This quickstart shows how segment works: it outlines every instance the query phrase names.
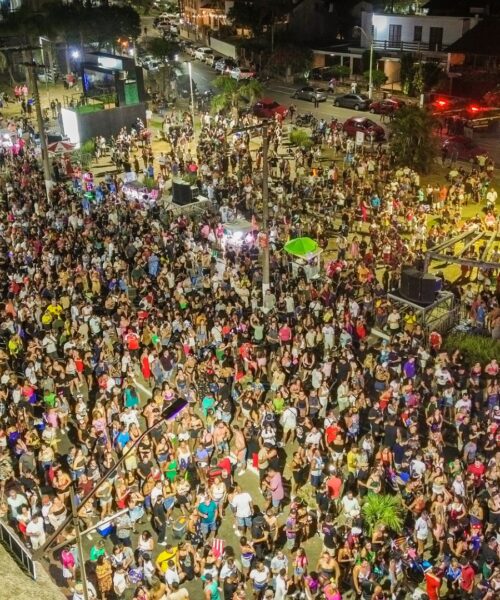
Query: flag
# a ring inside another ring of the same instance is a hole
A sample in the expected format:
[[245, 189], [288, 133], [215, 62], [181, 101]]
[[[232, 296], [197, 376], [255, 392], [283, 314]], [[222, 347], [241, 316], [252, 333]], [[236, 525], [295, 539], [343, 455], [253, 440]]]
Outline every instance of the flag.
[[223, 556], [222, 555], [224, 551], [225, 545], [224, 540], [223, 540], [219, 538], [215, 538], [213, 539], [212, 550], [214, 555], [216, 559], [217, 559]]

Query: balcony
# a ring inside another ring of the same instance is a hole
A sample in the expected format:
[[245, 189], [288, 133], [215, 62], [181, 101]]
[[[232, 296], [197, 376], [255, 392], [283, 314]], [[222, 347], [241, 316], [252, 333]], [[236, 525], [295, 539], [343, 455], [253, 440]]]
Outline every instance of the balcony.
[[385, 40], [373, 40], [373, 46], [375, 50], [379, 50], [391, 52], [412, 52], [416, 53], [421, 52], [446, 53], [446, 46], [438, 43], [414, 42], [397, 41]]

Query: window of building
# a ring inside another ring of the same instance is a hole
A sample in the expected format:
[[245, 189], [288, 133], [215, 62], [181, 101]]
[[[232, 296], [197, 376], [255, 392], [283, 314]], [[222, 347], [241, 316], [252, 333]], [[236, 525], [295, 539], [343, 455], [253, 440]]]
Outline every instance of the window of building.
[[422, 41], [422, 37], [423, 27], [421, 26], [414, 26], [414, 34], [413, 38], [415, 42], [420, 42]]
[[389, 24], [389, 42], [392, 43], [401, 43], [402, 25]]

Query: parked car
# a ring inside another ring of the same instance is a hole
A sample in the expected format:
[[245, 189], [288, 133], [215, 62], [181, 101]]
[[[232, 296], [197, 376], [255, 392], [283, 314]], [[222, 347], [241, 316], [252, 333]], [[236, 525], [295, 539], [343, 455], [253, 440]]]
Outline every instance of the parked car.
[[182, 41], [181, 44], [181, 49], [182, 47], [184, 51], [187, 55], [194, 56], [194, 51], [195, 53], [196, 48], [193, 43], [194, 42], [186, 41]]
[[309, 86], [305, 86], [295, 91], [291, 98], [307, 100], [313, 102], [316, 98], [318, 102], [322, 102], [327, 100], [327, 92], [325, 89]]
[[230, 77], [239, 81], [244, 80], [251, 79], [255, 77], [256, 73], [254, 70], [242, 67], [234, 67], [226, 71]]
[[368, 110], [370, 104], [370, 100], [366, 95], [350, 93], [340, 95], [336, 96], [334, 100], [334, 106], [348, 108], [356, 110]]
[[306, 75], [306, 79], [313, 81], [330, 81], [335, 75], [334, 67], [317, 67], [310, 70]]
[[285, 118], [288, 113], [288, 109], [274, 100], [265, 98], [267, 99], [262, 99], [255, 103], [253, 109], [253, 113], [257, 116], [261, 118], [265, 118], [272, 119], [278, 114]]
[[349, 136], [355, 136], [357, 131], [363, 132], [368, 140], [373, 136], [373, 141], [382, 141], [385, 137], [385, 132], [384, 128], [368, 118], [364, 117], [353, 117], [344, 122], [343, 129]]
[[369, 109], [372, 114], [391, 114], [395, 112], [405, 105], [405, 102], [398, 99], [392, 98], [388, 98], [376, 102], [372, 102]]
[[170, 31], [171, 26], [171, 22], [167, 19], [163, 19], [156, 22], [155, 27], [160, 30], [165, 31]]
[[205, 61], [208, 56], [212, 57], [214, 55], [214, 51], [210, 48], [206, 47], [199, 47], [195, 49], [194, 54], [194, 58], [199, 59], [197, 60]]
[[214, 66], [215, 71], [221, 74], [225, 73], [228, 70], [235, 68], [238, 66], [237, 62], [231, 58], [220, 58], [216, 62]]
[[442, 145], [442, 150], [446, 149], [447, 155], [452, 158], [464, 161], [468, 161], [475, 160], [478, 155], [487, 155], [487, 151], [483, 148], [477, 145], [472, 139], [465, 136], [452, 136], [443, 140]]

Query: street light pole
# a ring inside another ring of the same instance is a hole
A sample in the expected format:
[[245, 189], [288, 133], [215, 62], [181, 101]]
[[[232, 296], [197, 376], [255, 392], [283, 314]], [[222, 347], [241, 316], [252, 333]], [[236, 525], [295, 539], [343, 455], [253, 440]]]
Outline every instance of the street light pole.
[[268, 127], [264, 124], [262, 131], [262, 159], [263, 163], [262, 174], [263, 179], [262, 184], [262, 203], [263, 201], [262, 227], [264, 236], [263, 251], [263, 267], [262, 290], [262, 298], [263, 304], [266, 291], [270, 289], [270, 261], [269, 238], [268, 224], [269, 214], [269, 192], [268, 188], [269, 168], [268, 156], [269, 144]]
[[37, 124], [39, 132], [41, 151], [42, 163], [47, 197], [50, 201], [50, 193], [53, 183], [51, 169], [49, 161], [46, 136], [45, 135], [45, 127], [43, 119], [42, 111], [38, 86], [35, 70], [36, 65], [33, 59], [33, 54], [30, 49], [29, 59], [30, 58], [29, 62], [25, 63], [28, 72], [28, 76], [34, 99]]
[[89, 600], [86, 572], [85, 563], [85, 557], [83, 549], [82, 539], [79, 522], [78, 511], [75, 500], [75, 496], [73, 486], [70, 486], [70, 496], [72, 519], [75, 530], [75, 534], [77, 545], [79, 562], [80, 564], [80, 576], [83, 588], [83, 596], [84, 600]]
[[191, 109], [191, 113], [193, 128], [193, 141], [196, 141], [195, 118], [194, 97], [193, 87], [192, 68], [192, 64], [190, 60], [188, 63], [188, 67], [190, 86], [190, 93]]
[[368, 96], [371, 101], [373, 94], [373, 36], [368, 36], [364, 29], [360, 26], [356, 26], [355, 29], [359, 30], [361, 34], [365, 36], [365, 38], [369, 41], [370, 45], [369, 71], [369, 83]]

